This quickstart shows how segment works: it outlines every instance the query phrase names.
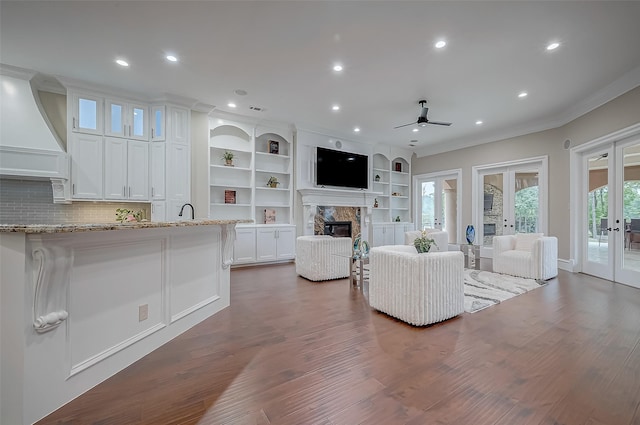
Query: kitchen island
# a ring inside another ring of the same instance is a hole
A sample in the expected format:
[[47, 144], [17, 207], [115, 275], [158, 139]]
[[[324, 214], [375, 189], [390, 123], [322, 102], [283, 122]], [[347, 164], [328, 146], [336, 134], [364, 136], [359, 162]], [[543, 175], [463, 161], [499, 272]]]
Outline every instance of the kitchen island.
[[38, 420], [210, 316], [229, 306], [230, 265], [232, 261], [235, 225], [247, 220], [195, 220], [175, 222], [147, 222], [123, 224], [24, 225], [0, 225], [0, 424], [30, 424]]

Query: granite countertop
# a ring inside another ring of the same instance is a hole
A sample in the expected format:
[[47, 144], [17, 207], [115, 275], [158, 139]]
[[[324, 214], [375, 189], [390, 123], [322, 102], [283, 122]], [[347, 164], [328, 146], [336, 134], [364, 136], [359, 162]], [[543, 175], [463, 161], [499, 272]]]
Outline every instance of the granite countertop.
[[51, 225], [45, 224], [0, 224], [0, 233], [17, 232], [31, 234], [54, 233], [66, 233], [96, 231], [125, 230], [151, 228], [180, 227], [211, 225], [220, 225], [246, 223], [253, 223], [253, 220], [224, 220], [197, 219], [172, 222], [144, 222], [122, 223], [55, 224]]

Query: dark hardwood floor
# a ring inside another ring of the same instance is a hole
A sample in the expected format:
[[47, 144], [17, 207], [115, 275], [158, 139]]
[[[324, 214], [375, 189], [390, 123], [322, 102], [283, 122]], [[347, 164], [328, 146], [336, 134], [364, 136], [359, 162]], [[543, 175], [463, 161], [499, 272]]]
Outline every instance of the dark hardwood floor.
[[205, 321], [40, 421], [39, 424], [334, 424], [471, 424], [475, 425], [554, 424], [617, 425], [640, 424], [640, 290], [587, 276], [562, 272], [546, 286], [474, 314], [466, 314], [430, 327], [413, 327], [372, 310], [362, 292], [351, 289], [346, 279], [315, 284], [296, 276], [293, 264], [232, 270], [231, 307]]

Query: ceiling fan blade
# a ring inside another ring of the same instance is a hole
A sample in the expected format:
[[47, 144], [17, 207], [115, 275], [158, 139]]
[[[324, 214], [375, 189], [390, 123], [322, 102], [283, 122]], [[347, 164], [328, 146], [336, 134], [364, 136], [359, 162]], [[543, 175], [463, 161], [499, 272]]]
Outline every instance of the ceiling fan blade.
[[420, 115], [421, 118], [426, 118], [428, 113], [429, 108], [425, 107], [423, 107]]
[[416, 122], [412, 122], [412, 123], [407, 124], [395, 127], [393, 128], [395, 129], [408, 126], [416, 124]]
[[427, 121], [428, 124], [431, 124], [445, 126], [451, 126], [452, 124], [453, 123], [443, 122], [431, 121]]

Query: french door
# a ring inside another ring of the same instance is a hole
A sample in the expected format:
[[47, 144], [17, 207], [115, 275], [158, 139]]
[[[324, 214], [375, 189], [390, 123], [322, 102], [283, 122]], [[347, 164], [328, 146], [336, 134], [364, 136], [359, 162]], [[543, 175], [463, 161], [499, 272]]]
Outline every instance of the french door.
[[582, 212], [583, 230], [582, 234], [583, 272], [614, 281], [640, 288], [640, 137], [636, 136], [585, 152], [582, 156], [583, 183]]
[[415, 211], [416, 229], [433, 228], [447, 231], [449, 235], [449, 243], [453, 244], [458, 243], [458, 234], [460, 219], [460, 213], [458, 206], [461, 201], [460, 183], [461, 179], [461, 169], [442, 172], [414, 176]]
[[486, 257], [492, 257], [493, 237], [518, 233], [547, 233], [547, 186], [546, 181], [547, 157], [532, 159], [508, 163], [474, 167], [475, 190], [473, 195], [474, 221], [476, 228], [476, 239], [473, 243], [481, 246], [481, 256]]

